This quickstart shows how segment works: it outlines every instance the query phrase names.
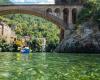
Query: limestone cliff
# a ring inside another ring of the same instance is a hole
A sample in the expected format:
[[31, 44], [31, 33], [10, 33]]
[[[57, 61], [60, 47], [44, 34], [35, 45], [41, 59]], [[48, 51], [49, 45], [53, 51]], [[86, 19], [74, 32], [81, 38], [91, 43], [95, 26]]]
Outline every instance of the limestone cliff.
[[88, 52], [92, 52], [90, 53], [95, 52], [100, 52], [100, 32], [98, 26], [92, 24], [88, 22], [85, 23], [77, 28], [78, 29], [74, 30], [75, 31], [67, 36], [69, 37], [66, 37], [56, 49], [55, 51], [58, 52], [83, 52], [81, 53]]

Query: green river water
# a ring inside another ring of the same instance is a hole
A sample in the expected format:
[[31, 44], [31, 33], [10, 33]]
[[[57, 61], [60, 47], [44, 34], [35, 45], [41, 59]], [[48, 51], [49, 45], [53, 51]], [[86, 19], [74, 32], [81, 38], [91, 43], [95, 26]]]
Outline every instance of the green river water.
[[46, 53], [32, 53], [29, 55], [22, 55], [18, 53], [0, 53], [0, 80], [100, 80], [100, 54], [68, 54]]

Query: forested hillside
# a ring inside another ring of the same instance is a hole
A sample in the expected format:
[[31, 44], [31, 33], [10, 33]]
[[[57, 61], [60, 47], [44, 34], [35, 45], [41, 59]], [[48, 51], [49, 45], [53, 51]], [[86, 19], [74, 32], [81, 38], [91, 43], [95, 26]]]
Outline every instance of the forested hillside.
[[59, 42], [59, 36], [60, 30], [57, 26], [52, 23], [47, 21], [48, 20], [45, 20], [39, 17], [29, 15], [23, 14], [11, 14], [9, 15], [5, 15], [0, 17], [0, 19], [6, 22], [9, 26], [13, 26], [15, 27], [15, 31], [18, 37], [18, 38], [22, 38], [24, 36], [30, 36], [33, 38], [31, 39], [40, 38], [46, 38], [47, 47], [49, 48], [50, 46], [52, 49], [56, 49], [55, 48]]
[[[33, 38], [31, 39], [40, 38], [44, 38], [42, 37], [46, 38], [47, 47], [51, 46], [52, 49], [54, 49], [57, 45], [59, 42], [59, 31], [58, 27], [50, 22], [48, 22], [48, 21], [38, 17], [30, 15], [20, 14], [12, 14], [8, 15], [0, 16], [0, 21], [3, 21], [11, 27], [16, 27], [15, 30], [16, 34], [18, 38], [22, 38], [24, 36], [30, 36]], [[11, 4], [11, 1], [9, 0], [0, 0], [0, 5]]]

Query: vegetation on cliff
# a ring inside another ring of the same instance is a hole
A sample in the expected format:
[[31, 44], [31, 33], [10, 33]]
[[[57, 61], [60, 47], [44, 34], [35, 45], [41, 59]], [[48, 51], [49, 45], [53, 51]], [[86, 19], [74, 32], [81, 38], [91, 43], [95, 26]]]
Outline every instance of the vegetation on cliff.
[[100, 1], [98, 0], [88, 0], [84, 5], [84, 7], [81, 11], [78, 17], [79, 24], [80, 23], [85, 23], [83, 22], [91, 21], [92, 23], [97, 25], [100, 26]]
[[73, 32], [70, 33], [67, 38], [64, 39], [61, 44], [57, 47], [56, 52], [77, 52], [81, 53], [80, 52], [84, 53], [89, 52], [93, 53], [94, 52], [100, 52], [100, 0], [87, 0], [83, 6], [83, 8], [80, 12], [78, 16], [78, 17], [76, 25], [76, 29], [72, 30]]
[[[15, 27], [15, 31], [19, 39], [20, 38], [21, 38], [25, 36], [31, 36], [31, 38], [32, 38], [30, 42], [32, 43], [32, 41], [36, 38], [46, 38], [46, 40], [47, 46], [46, 44], [47, 51], [54, 51], [51, 49], [55, 49], [56, 47], [59, 42], [59, 32], [60, 32], [57, 26], [52, 23], [45, 20], [39, 17], [29, 15], [21, 14], [12, 14], [8, 15], [5, 15], [0, 17], [0, 19], [8, 24], [9, 26], [14, 27]], [[36, 43], [38, 43], [37, 41]]]

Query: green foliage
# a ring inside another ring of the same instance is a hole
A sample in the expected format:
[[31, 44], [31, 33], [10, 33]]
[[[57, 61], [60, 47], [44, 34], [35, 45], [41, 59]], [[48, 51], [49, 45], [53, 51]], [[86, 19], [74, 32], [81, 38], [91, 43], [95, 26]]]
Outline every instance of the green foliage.
[[12, 49], [14, 49], [12, 44], [10, 44], [6, 43], [6, 41], [2, 39], [1, 41], [0, 39], [0, 51], [5, 52], [10, 52], [14, 50]]
[[100, 28], [100, 7], [97, 11], [96, 9], [95, 15], [93, 17], [93, 22], [94, 22], [99, 25]]
[[30, 47], [32, 51], [33, 52], [42, 51], [42, 40], [40, 39], [33, 39], [30, 43]]
[[[1, 20], [5, 21], [8, 25], [13, 26], [11, 25], [15, 25], [17, 26], [15, 30], [16, 34], [17, 34], [18, 38], [26, 36], [31, 36], [33, 40], [36, 38], [44, 38], [42, 37], [46, 38], [47, 47], [47, 51], [52, 51], [49, 49], [53, 48], [57, 48], [56, 47], [59, 42], [59, 34], [60, 32], [56, 25], [54, 25], [54, 24], [43, 19], [42, 18], [30, 15], [22, 14], [9, 14], [11, 15], [7, 15], [0, 17]], [[38, 49], [40, 52], [39, 48], [38, 46]], [[40, 47], [41, 49], [41, 46]]]
[[88, 0], [84, 5], [84, 7], [81, 11], [78, 17], [78, 21], [79, 23], [83, 23], [89, 21], [89, 20], [93, 22], [95, 24], [96, 24], [100, 25], [99, 20], [100, 22], [100, 4], [99, 0]]

